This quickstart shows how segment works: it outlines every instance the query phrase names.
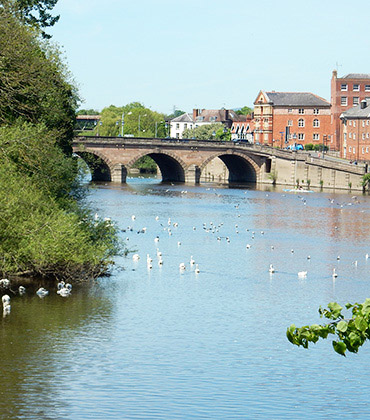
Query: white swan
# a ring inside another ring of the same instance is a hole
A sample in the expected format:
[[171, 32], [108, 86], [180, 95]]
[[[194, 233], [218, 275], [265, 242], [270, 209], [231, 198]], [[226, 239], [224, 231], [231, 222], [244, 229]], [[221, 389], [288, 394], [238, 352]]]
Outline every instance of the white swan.
[[57, 285], [57, 289], [60, 290], [65, 287], [65, 283], [64, 281], [60, 281]]
[[191, 256], [190, 259], [190, 264], [192, 267], [195, 263], [195, 259], [194, 261], [193, 256]]
[[18, 291], [20, 295], [24, 295], [26, 293], [26, 289], [25, 287], [21, 285], [20, 287], [19, 285]]
[[154, 240], [154, 242], [158, 243], [159, 242], [159, 238], [157, 235]]
[[302, 277], [307, 277], [307, 271], [302, 271], [298, 272], [298, 277], [304, 278]]
[[196, 274], [199, 274], [200, 272], [200, 268], [199, 270], [198, 264], [196, 264], [195, 271]]
[[274, 273], [275, 271], [275, 269], [272, 264], [270, 264], [269, 271], [269, 273]]
[[161, 266], [163, 265], [163, 261], [161, 257], [160, 257], [158, 261], [158, 265]]
[[63, 297], [67, 297], [70, 296], [71, 292], [71, 289], [67, 288], [68, 287], [63, 287], [63, 288], [57, 291], [57, 295], [58, 294]]
[[42, 298], [49, 294], [49, 293], [45, 288], [41, 287], [36, 291], [36, 294], [41, 298]]
[[339, 275], [336, 273], [336, 269], [334, 267], [333, 270], [332, 277], [335, 278]]
[[134, 261], [138, 261], [140, 258], [139, 254], [134, 254], [132, 258]]
[[185, 270], [186, 268], [185, 262], [184, 264], [183, 262], [179, 264], [179, 269], [181, 270]]
[[10, 286], [10, 280], [6, 279], [1, 279], [0, 282], [0, 287], [7, 288], [11, 287]]
[[246, 249], [250, 249], [251, 247], [250, 243], [249, 245], [248, 243], [246, 246]]
[[147, 256], [147, 262], [148, 264], [152, 263], [153, 260], [152, 259], [148, 253]]
[[8, 295], [3, 295], [2, 298], [2, 303], [4, 308], [9, 305], [10, 305], [10, 296]]

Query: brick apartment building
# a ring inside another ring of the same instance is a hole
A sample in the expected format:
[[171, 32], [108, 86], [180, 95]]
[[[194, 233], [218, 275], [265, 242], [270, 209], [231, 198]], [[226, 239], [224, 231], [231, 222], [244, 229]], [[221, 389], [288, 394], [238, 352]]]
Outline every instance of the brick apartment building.
[[360, 104], [345, 111], [340, 115], [341, 123], [341, 143], [342, 147], [341, 152], [341, 156], [352, 161], [370, 161], [370, 101], [363, 99]]
[[254, 137], [255, 143], [267, 144], [271, 146], [280, 147], [286, 147], [291, 144], [298, 143], [305, 145], [309, 143], [330, 145], [331, 121], [330, 110], [331, 104], [324, 99], [312, 93], [302, 92], [268, 92], [260, 91], [254, 103], [254, 122], [255, 126]]
[[[332, 74], [331, 85], [332, 122], [332, 130], [331, 128], [333, 144], [335, 150], [340, 150], [343, 158], [344, 146], [340, 143], [343, 139], [340, 134], [341, 132], [341, 121], [340, 117], [343, 112], [355, 106], [358, 106], [363, 99], [370, 103], [370, 74], [348, 74], [340, 78], [337, 77], [337, 71], [334, 70]], [[345, 151], [348, 155], [348, 150]]]

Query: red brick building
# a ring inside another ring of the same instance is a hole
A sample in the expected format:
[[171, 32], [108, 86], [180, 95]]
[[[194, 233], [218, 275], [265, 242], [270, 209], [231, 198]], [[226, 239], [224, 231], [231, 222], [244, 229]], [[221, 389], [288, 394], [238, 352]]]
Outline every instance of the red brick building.
[[328, 101], [314, 94], [305, 92], [268, 92], [260, 91], [254, 103], [254, 120], [255, 126], [254, 139], [255, 143], [266, 144], [277, 147], [286, 147], [292, 144], [297, 143], [305, 145], [309, 143], [316, 144], [325, 144], [330, 147], [331, 120], [330, 113], [331, 104]]
[[344, 112], [340, 115], [341, 125], [341, 129], [340, 142], [342, 147], [341, 150], [341, 156], [352, 161], [370, 161], [370, 101], [362, 100], [359, 105], [351, 108]]
[[333, 71], [331, 82], [331, 93], [332, 115], [332, 129], [331, 129], [333, 144], [335, 150], [340, 150], [342, 155], [344, 149], [341, 143], [340, 128], [341, 125], [340, 116], [343, 112], [360, 104], [361, 101], [365, 99], [370, 103], [370, 74], [347, 74], [346, 76], [339, 78], [337, 76], [337, 71]]

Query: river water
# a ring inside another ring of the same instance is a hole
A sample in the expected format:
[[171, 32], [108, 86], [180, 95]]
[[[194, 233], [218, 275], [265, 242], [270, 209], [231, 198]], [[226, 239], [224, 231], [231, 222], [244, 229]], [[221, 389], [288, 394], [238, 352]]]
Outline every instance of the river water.
[[[293, 346], [285, 339], [286, 328], [292, 323], [302, 325], [321, 322], [317, 310], [332, 301], [341, 303], [363, 301], [370, 296], [369, 260], [364, 257], [370, 250], [370, 197], [345, 193], [292, 193], [279, 190], [233, 189], [205, 186], [164, 185], [153, 179], [135, 178], [123, 186], [101, 185], [91, 192], [90, 200], [100, 217], [109, 217], [116, 221], [132, 254], [116, 258], [113, 275], [73, 289], [70, 298], [62, 298], [51, 289], [49, 295], [42, 300], [29, 290], [25, 297], [13, 297], [11, 314], [2, 319], [0, 350], [1, 379], [0, 392], [0, 419], [256, 419], [370, 419], [369, 400], [370, 383], [368, 372], [370, 348], [366, 343], [357, 354], [344, 358], [333, 352], [331, 340], [321, 341], [307, 350]], [[199, 275], [189, 263], [191, 255], [199, 267]], [[158, 266], [157, 247], [162, 252], [163, 266]], [[153, 258], [152, 269], [147, 267], [147, 253]], [[307, 278], [298, 278], [298, 271], [307, 271]], [[268, 271], [270, 263], [277, 269], [272, 275]], [[133, 252], [140, 255], [140, 261], [132, 260]], [[185, 272], [178, 269], [181, 262], [186, 264]], [[339, 276], [332, 280], [333, 267]]]

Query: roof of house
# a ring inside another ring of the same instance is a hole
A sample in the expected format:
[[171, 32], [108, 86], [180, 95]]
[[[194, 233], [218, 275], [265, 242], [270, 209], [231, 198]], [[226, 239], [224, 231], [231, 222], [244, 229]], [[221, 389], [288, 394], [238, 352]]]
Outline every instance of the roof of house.
[[370, 74], [353, 73], [351, 74], [346, 74], [348, 75], [341, 77], [344, 79], [370, 79]]
[[326, 107], [330, 107], [330, 103], [324, 99], [312, 93], [308, 92], [264, 92], [269, 102], [276, 106], [311, 106]]
[[361, 104], [351, 108], [343, 112], [340, 117], [343, 118], [349, 118], [347, 119], [356, 118], [370, 118], [370, 102], [369, 100], [366, 107], [362, 109]]
[[181, 115], [172, 119], [171, 122], [186, 122], [184, 123], [190, 122], [194, 122], [193, 119], [192, 114], [186, 113], [185, 113]]
[[219, 109], [221, 110], [211, 110], [203, 109], [200, 114], [196, 118], [196, 122], [225, 122], [229, 120], [234, 121], [246, 121], [246, 115], [239, 115], [233, 110]]

